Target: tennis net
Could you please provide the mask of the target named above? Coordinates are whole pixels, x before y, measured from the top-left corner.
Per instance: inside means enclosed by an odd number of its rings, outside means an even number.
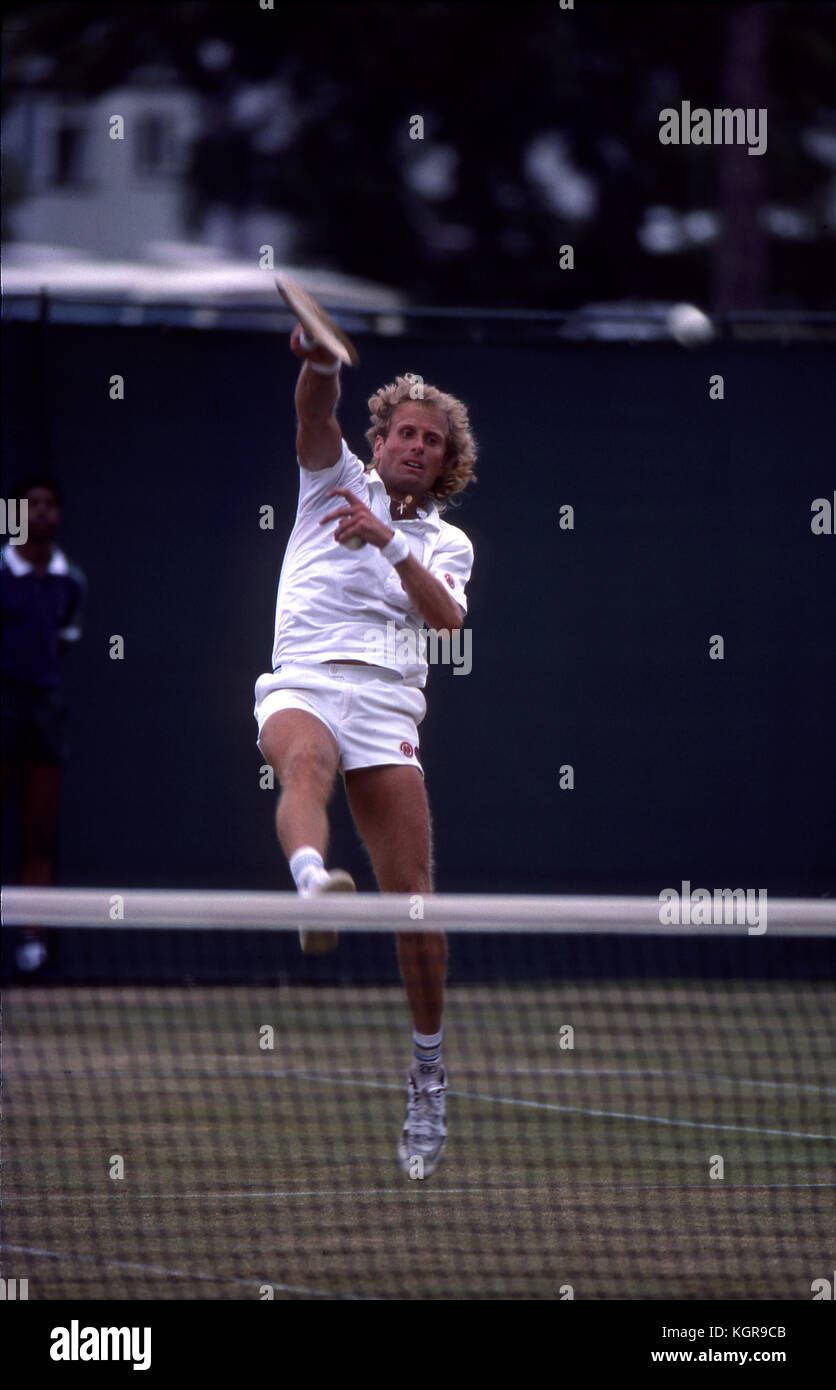
[[[772,902],[765,932],[740,923],[661,925],[657,898],[427,898],[420,903],[391,894],[301,901],[292,894],[159,893],[5,889],[5,926],[49,932],[48,970],[30,981],[14,973],[9,929],[3,1010],[4,1172],[3,1277],[28,1280],[29,1297],[58,1299],[462,1299],[809,1300],[834,1267],[834,907],[826,902]],[[411,1025],[397,968],[393,928],[449,933],[444,1042],[448,1139],[444,1158],[430,1180],[410,1180],[396,1161],[411,1054]],[[300,954],[299,922],[341,927],[340,947],[330,956]]]

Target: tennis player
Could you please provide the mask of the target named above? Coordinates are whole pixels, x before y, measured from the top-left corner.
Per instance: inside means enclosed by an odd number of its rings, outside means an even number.
[[[342,776],[349,806],[381,891],[413,895],[433,892],[431,819],[420,760],[418,728],[425,715],[425,628],[447,635],[464,624],[474,549],[465,534],[439,516],[447,500],[475,479],[476,449],[464,404],[435,388],[401,376],[370,398],[372,463],[367,469],[345,442],[335,413],[339,395],[339,360],[306,337],[297,323],[290,348],[303,362],[296,390],[300,486],[297,516],[283,562],[277,595],[272,671],[259,676],[254,690],[259,747],[282,786],[276,814],[277,834],[300,895],[355,890],[345,870],[325,868],[329,830],[327,808],[338,770]],[[407,1080],[407,1113],[398,1148],[401,1167],[412,1177],[429,1177],[441,1157],[446,1139],[446,1076],[442,1061],[442,1016],[446,958],[444,933],[399,932],[398,958],[413,1024],[413,1056]],[[334,933],[301,933],[303,950],[329,949],[337,942]]]

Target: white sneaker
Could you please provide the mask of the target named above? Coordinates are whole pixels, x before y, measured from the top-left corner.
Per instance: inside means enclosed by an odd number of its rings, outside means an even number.
[[[324,928],[308,928],[300,927],[299,931],[301,950],[307,954],[323,954],[334,950],[338,942],[337,930]],[[356,886],[350,874],[343,870],[336,869],[329,872],[309,889],[302,892],[299,896],[308,897],[324,893],[345,892],[356,892]]]
[[[420,1086],[414,1072],[408,1073],[407,1112],[398,1147],[398,1155],[401,1168],[412,1179],[428,1178],[434,1171],[443,1153],[447,1138],[445,1093],[447,1088],[445,1071],[441,1067],[438,1079],[427,1086]]]

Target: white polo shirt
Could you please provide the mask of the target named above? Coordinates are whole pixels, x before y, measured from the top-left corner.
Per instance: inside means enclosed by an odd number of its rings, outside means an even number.
[[[424,688],[428,670],[419,633],[427,626],[406,595],[398,572],[371,543],[355,551],[333,541],[338,521],[320,525],[321,517],[346,504],[346,499],[326,496],[333,487],[349,487],[376,516],[405,537],[413,554],[450,592],[465,613],[467,609],[465,590],[473,565],[473,548],[465,533],[441,519],[435,504],[427,498],[427,510],[419,509],[417,519],[401,520],[390,514],[390,501],[384,482],[373,467],[368,473],[343,438],[340,458],[332,468],[312,472],[300,465],[300,491],[296,519],[285,554],[278,587],[272,660],[273,670],[295,661],[321,662],[353,659],[399,671],[407,685]]]

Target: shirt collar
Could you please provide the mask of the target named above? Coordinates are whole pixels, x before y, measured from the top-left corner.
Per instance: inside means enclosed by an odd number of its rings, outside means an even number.
[[[19,554],[20,547],[7,543],[2,550],[3,561],[16,577],[20,577],[34,570],[34,565]],[[53,552],[46,572],[54,574],[66,574],[68,570],[68,562],[63,552],[56,548]]]
[[[440,526],[440,519],[437,507],[432,499],[428,498],[424,507],[417,507],[417,518],[405,518],[409,520],[423,520],[435,526]],[[370,485],[378,485],[387,496],[385,485],[377,470],[372,466],[368,473]]]

